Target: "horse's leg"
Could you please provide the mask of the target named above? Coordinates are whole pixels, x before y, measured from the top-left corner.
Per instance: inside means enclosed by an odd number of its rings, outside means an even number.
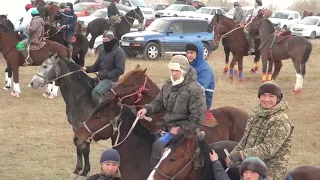
[[[260,43],[260,39],[258,38],[254,38],[255,47],[255,51],[254,64],[251,70],[250,71],[251,73],[255,73],[257,72],[259,67],[260,53],[259,47]]]
[[[90,50],[93,54],[94,52],[93,48],[94,44],[94,43],[97,37],[98,36],[92,34],[91,33],[92,37],[89,42],[89,52]]]
[[[50,94],[51,95],[53,88],[54,85],[53,82],[50,82],[47,86],[47,91],[46,89],[45,93],[41,94],[46,98],[49,98]]]
[[[239,70],[238,74],[239,82],[240,84],[243,80],[243,55],[238,55],[237,57]]]
[[[12,71],[11,66],[10,68],[7,64],[7,68],[5,70],[5,87],[4,85],[3,90],[7,90],[6,91],[10,89],[11,87],[12,81],[11,77],[12,79]]]
[[[293,91],[293,94],[297,94],[301,92],[303,80],[303,77],[301,71],[301,65],[300,61],[296,60],[298,59],[292,58],[293,64],[294,62],[294,67],[296,71],[296,82],[295,87]]]
[[[269,64],[268,62],[268,72],[267,76],[266,81],[271,81],[272,79],[273,65],[274,61],[272,60],[268,60]]]
[[[223,38],[222,41],[223,47],[224,45],[225,60],[225,67],[223,72],[225,73],[223,74],[227,74],[229,66],[229,58],[231,50],[230,49],[229,44],[227,44],[228,42],[229,41],[225,38]]]
[[[79,64],[82,68],[85,64],[85,56],[87,52],[87,48],[84,48],[82,47],[79,53],[79,58],[78,56]]]
[[[51,93],[51,97],[47,97],[50,98],[52,97],[53,100],[53,97],[58,95],[59,86],[58,85],[56,81],[53,81],[52,85],[53,83],[53,87]]]
[[[272,80],[276,81],[278,75],[282,67],[282,61],[275,61],[274,63],[275,65],[275,69],[272,76]]]
[[[73,173],[70,177],[70,179],[72,179],[76,180],[79,176],[80,171],[81,171],[83,166],[82,157],[82,148],[78,146],[76,146],[77,160],[77,164],[75,169]]]
[[[19,83],[19,67],[18,65],[16,66],[13,68],[12,67],[13,75],[13,79],[14,83],[13,88],[13,92],[10,94],[15,97],[19,97],[19,95],[21,92],[20,86]]]
[[[85,162],[83,170],[80,176],[86,177],[87,175],[90,171],[90,163],[89,159],[90,151],[90,144],[88,143],[87,142],[85,148],[82,149],[84,160],[84,164]]]
[[[268,57],[265,55],[261,57],[262,61],[262,78],[261,82],[264,83],[266,80],[266,74],[268,61]]]
[[[233,81],[234,69],[234,65],[235,65],[237,58],[236,60],[236,56],[233,52],[232,54],[233,54],[232,60],[230,64],[229,77],[230,75],[230,81]]]

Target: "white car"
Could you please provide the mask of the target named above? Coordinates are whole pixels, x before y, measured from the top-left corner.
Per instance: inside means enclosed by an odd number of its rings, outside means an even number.
[[[318,16],[307,16],[309,17],[305,17],[302,21],[297,24],[293,25],[290,30],[292,33],[292,35],[294,35],[308,37],[311,39],[316,38],[314,37],[320,36],[320,17]]]
[[[196,11],[197,9],[190,5],[177,4],[173,4],[163,10],[155,11],[155,16],[158,17],[187,17],[189,13],[192,13]]]
[[[201,8],[197,10],[197,11],[193,13],[189,13],[188,17],[192,18],[196,18],[205,19],[210,21],[216,13],[217,14],[222,14],[224,15],[225,13],[221,8],[217,7],[201,7]]]
[[[245,11],[246,18],[246,22],[252,14],[253,12],[254,7],[252,6],[242,6],[244,7],[240,7]],[[227,12],[226,16],[229,18],[233,19],[234,14],[235,10],[235,8],[233,8],[228,12]]]
[[[104,9],[100,9],[95,12],[89,16],[78,17],[78,22],[84,27],[82,28],[87,28],[88,24],[95,19],[99,18],[103,18],[108,19],[108,13],[107,8],[102,8]]]
[[[273,11],[271,16],[268,18],[274,25],[284,29],[287,30],[291,28],[294,25],[301,21],[301,17],[297,11],[283,10],[285,11]]]

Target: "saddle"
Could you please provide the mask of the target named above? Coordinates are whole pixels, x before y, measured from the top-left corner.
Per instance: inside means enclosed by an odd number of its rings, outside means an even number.
[[[110,19],[106,19],[107,24],[111,24],[115,23],[115,21]]]
[[[219,125],[216,119],[217,118],[213,118],[211,119],[205,119],[202,124],[202,126],[207,127],[215,127]]]
[[[275,42],[278,43],[279,43],[283,40],[291,36],[291,31],[286,31],[284,32],[275,32],[275,34],[274,34],[276,38]]]
[[[29,45],[29,50],[34,51],[40,50],[41,49],[45,46],[46,42],[44,38],[42,41],[41,39],[41,42],[37,44],[33,44]]]

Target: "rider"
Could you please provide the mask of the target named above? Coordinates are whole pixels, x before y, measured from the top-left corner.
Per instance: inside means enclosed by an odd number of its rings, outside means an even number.
[[[255,0],[253,12],[251,16],[249,18],[247,22],[247,24],[251,22],[252,19],[256,17],[259,13],[261,13],[262,10],[263,12],[262,1],[260,0]],[[248,55],[252,54],[254,51],[254,39],[253,34],[249,32],[249,33],[246,34],[246,37],[249,44],[249,48]]]
[[[209,120],[214,120],[215,122],[215,118],[210,111],[210,110],[212,103],[213,94],[215,87],[215,76],[213,71],[209,64],[207,62],[203,57],[203,48],[204,50],[203,44],[200,40],[196,40],[188,43],[185,48],[185,53],[186,51],[187,58],[191,66],[195,68],[197,72],[197,80],[205,91],[206,99],[207,110],[206,113],[206,119]]]
[[[161,152],[176,134],[182,132],[187,135],[193,134],[196,132],[200,137],[199,129],[205,117],[206,107],[206,103],[204,90],[197,81],[197,73],[195,69],[189,65],[188,59],[182,55],[175,55],[171,60],[168,67],[171,71],[171,77],[166,81],[157,97],[150,104],[146,104],[143,109],[142,109],[137,112],[137,116],[141,119],[146,115],[156,114],[161,112],[165,112],[163,123],[163,129],[166,133],[153,143],[151,158],[151,164],[154,168],[158,162],[161,156]]]
[[[234,21],[242,27],[243,27],[246,21],[245,11],[241,8],[238,2],[235,2],[234,5],[235,10],[233,18]]]
[[[28,27],[32,19],[32,15],[31,14],[32,10],[37,9],[33,7],[32,4],[27,4],[25,7],[26,13],[23,17],[22,22],[16,26],[14,30],[15,32],[20,31],[22,31]]]
[[[117,2],[118,4],[120,0],[113,0],[110,4],[107,9],[108,11],[108,18],[113,21],[113,23],[110,27],[109,30],[113,31],[115,34],[116,30],[116,24],[119,24],[121,21],[120,13],[116,6]]]
[[[29,55],[29,45],[35,45],[40,43],[42,38],[44,34],[44,25],[45,23],[43,19],[39,16],[39,12],[37,9],[33,9],[31,13],[32,17],[33,17],[30,23],[29,27],[27,27],[24,31],[24,35],[26,39],[25,39],[21,41],[16,45],[16,49],[21,52],[21,54],[25,57],[25,61],[24,66],[31,64],[32,64],[33,61]]]
[[[70,52],[70,59],[72,56],[73,49],[72,40],[74,33],[75,26],[77,21],[77,17],[74,12],[72,3],[66,3],[66,4],[65,8],[60,10],[57,14],[61,21],[60,24],[62,31],[64,31],[66,38],[68,48]]]
[[[285,112],[289,106],[283,99],[283,94],[279,86],[272,81],[267,81],[260,86],[258,90],[258,96],[260,103],[250,116],[242,138],[238,144],[226,159],[226,165],[229,166],[250,157],[257,157],[265,162],[269,171],[267,180],[277,180],[284,179],[287,169],[288,162],[290,157],[293,135],[292,131],[293,129],[289,118]]]

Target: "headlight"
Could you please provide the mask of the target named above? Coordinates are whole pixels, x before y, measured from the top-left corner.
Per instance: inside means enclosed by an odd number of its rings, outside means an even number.
[[[135,41],[144,41],[144,37],[137,37],[136,36]]]

